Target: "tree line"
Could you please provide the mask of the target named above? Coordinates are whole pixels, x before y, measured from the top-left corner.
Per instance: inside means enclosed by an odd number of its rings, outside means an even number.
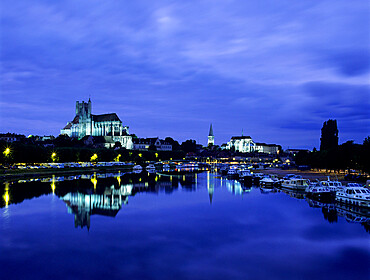
[[[300,151],[295,157],[295,161],[297,165],[307,165],[313,168],[332,170],[336,171],[343,170],[352,170],[361,171],[365,173],[370,173],[370,136],[365,138],[362,144],[355,144],[354,141],[348,141],[338,146],[338,135],[337,120],[329,120],[324,123],[321,130],[320,147],[320,152],[315,149],[311,152]]]

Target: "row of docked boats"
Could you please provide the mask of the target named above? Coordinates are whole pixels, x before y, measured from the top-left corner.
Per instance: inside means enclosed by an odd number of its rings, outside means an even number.
[[[367,188],[358,183],[348,183],[347,185],[343,185],[340,181],[331,181],[330,178],[324,181],[311,182],[307,179],[293,177],[282,182],[281,186],[287,188],[304,191],[307,197],[315,199],[324,200],[328,200],[335,199],[336,202],[342,203],[349,204],[360,207],[370,207],[370,189]]]
[[[347,204],[359,207],[370,207],[370,189],[358,183],[348,183],[347,185],[343,185],[340,181],[336,180],[332,181],[328,176],[327,180],[311,182],[307,179],[302,178],[302,176],[293,174],[289,174],[280,180],[276,175],[265,175],[261,173],[256,173],[254,174],[242,166],[233,166],[229,167],[224,167],[219,171],[224,175],[231,179],[238,179],[245,183],[252,183],[260,185],[263,188],[271,188],[275,187],[289,189],[295,191],[299,191],[305,194],[307,197],[318,200],[334,200],[340,203]]]

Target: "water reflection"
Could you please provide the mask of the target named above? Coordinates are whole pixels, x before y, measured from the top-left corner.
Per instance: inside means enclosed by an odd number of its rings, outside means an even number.
[[[68,213],[74,214],[75,218],[75,228],[79,227],[83,228],[86,225],[89,230],[90,226],[90,216],[95,214],[100,215],[115,217],[122,206],[122,204],[127,204],[128,200],[128,196],[132,194],[133,184],[128,184],[126,185],[122,185],[119,189],[115,189],[115,186],[113,185],[109,188],[105,189],[103,194],[87,194],[76,192],[78,193],[69,193],[61,198],[66,204],[68,208]]]
[[[336,203],[335,201],[324,202],[307,198],[303,192],[284,189],[268,188],[268,189],[250,185],[246,185],[237,180],[232,180],[220,177],[217,173],[208,171],[202,174],[181,170],[170,170],[159,173],[145,171],[137,173],[99,173],[61,176],[53,175],[47,178],[39,178],[23,179],[3,183],[0,190],[2,199],[0,205],[3,209],[2,216],[4,220],[9,218],[9,205],[21,203],[26,199],[30,199],[49,194],[59,198],[66,203],[69,213],[75,216],[75,227],[90,228],[92,215],[99,215],[115,217],[122,207],[128,203],[129,198],[138,193],[160,193],[171,194],[178,190],[191,192],[200,191],[205,187],[208,194],[207,200],[211,206],[215,201],[215,195],[223,188],[233,195],[238,196],[252,192],[255,188],[262,195],[270,194],[274,196],[285,194],[295,199],[306,200],[308,207],[321,209],[324,220],[330,223],[336,223],[339,217],[344,219],[348,222],[360,224],[368,231],[370,226],[370,210]]]

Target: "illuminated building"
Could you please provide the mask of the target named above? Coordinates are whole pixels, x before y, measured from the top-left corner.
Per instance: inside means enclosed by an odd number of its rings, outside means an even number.
[[[69,135],[69,137],[81,139],[86,136],[103,136],[107,143],[106,147],[114,146],[115,142],[120,142],[122,146],[128,149],[133,149],[132,137],[129,135],[128,126],[123,126],[122,122],[119,118],[116,113],[112,113],[99,115],[94,115],[91,113],[92,109],[92,104],[90,99],[86,104],[84,101],[80,102],[76,101],[76,114],[73,120],[66,125],[61,131],[61,134]]]
[[[238,152],[246,153],[250,153],[254,152],[270,154],[277,154],[279,149],[279,146],[275,144],[271,144],[261,143],[254,142],[250,136],[235,136],[227,143],[225,148],[229,150],[234,150]]]
[[[208,137],[208,146],[213,145],[214,145],[214,137],[212,125],[211,123]]]

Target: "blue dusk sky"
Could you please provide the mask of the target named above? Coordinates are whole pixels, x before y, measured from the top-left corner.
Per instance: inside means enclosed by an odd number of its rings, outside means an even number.
[[[219,145],[244,132],[258,142],[281,144],[285,148],[308,148],[319,147],[320,130],[324,121],[330,118],[338,121],[340,144],[351,139],[360,144],[370,133],[370,6],[367,0],[276,1],[216,0],[192,1],[111,1],[107,0],[63,1],[1,1],[1,71],[0,132],[43,135],[58,135],[62,127],[74,117],[76,101],[88,100],[91,95],[93,114],[116,112],[124,124],[139,137],[170,136],[181,142],[190,138],[206,145],[210,122],[214,127],[215,143]]]

